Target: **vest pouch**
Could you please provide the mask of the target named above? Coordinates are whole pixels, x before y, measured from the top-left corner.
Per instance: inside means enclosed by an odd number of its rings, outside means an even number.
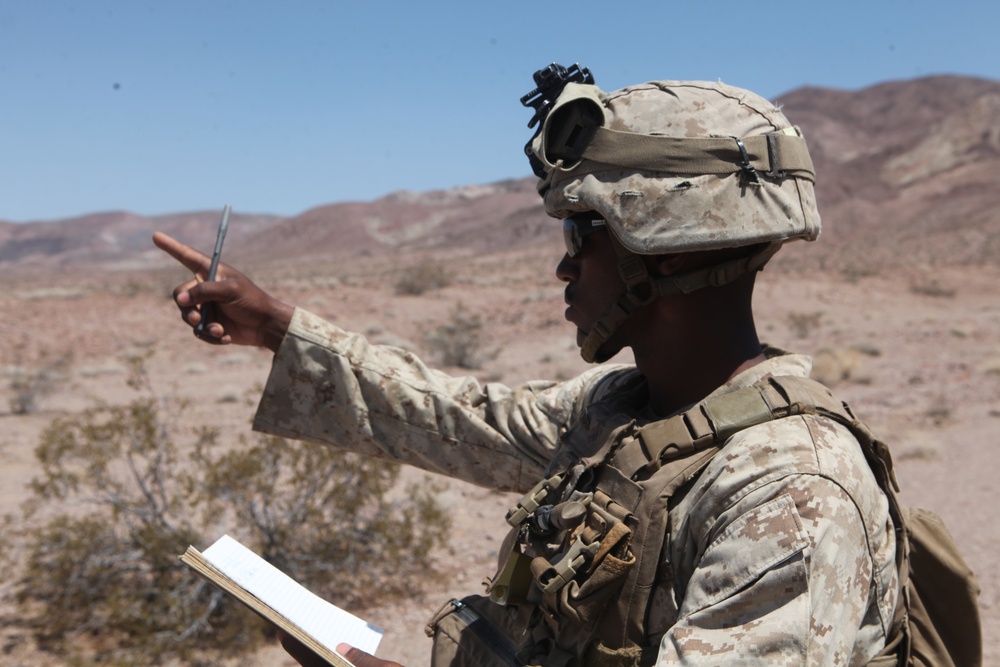
[[[558,608],[561,618],[581,627],[586,627],[607,613],[609,605],[613,605],[635,560],[634,554],[628,553],[625,560],[608,553],[593,573],[586,577],[583,582],[571,581],[558,592]]]
[[[521,667],[522,663],[516,659],[517,648],[512,637],[518,624],[517,609],[510,607],[502,607],[489,601],[486,597],[475,595],[458,600],[452,600],[442,608],[427,626],[427,634],[433,638],[431,667]]]
[[[564,636],[571,629],[565,626],[569,624],[581,630],[586,630],[607,613],[609,606],[613,606],[629,573],[637,560],[628,547],[632,532],[624,523],[616,522],[602,540],[592,564],[557,590],[543,594],[543,605],[560,624],[559,635]]]

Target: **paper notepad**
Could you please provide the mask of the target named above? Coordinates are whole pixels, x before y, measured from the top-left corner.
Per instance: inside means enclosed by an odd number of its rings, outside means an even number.
[[[383,634],[382,630],[373,626],[319,597],[228,535],[224,535],[203,553],[190,546],[180,560],[210,581],[235,597],[260,615],[300,641],[336,667],[351,667],[351,663],[334,650],[339,643],[346,643],[374,655]]]

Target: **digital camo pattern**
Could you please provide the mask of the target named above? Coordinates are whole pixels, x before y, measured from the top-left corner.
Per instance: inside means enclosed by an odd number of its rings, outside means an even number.
[[[886,501],[856,441],[844,427],[820,416],[778,419],[738,433],[705,470],[672,515],[671,554],[683,595],[678,620],[668,629],[661,644],[661,664],[863,665],[882,648],[893,618],[897,589],[894,536]]]
[[[548,214],[561,219],[581,211],[595,211],[603,216],[624,246],[637,254],[654,254],[727,248],[795,238],[816,239],[821,229],[812,181],[801,178],[774,178],[758,171],[759,185],[747,185],[740,174],[718,175],[679,175],[625,169],[584,160],[568,169],[554,167],[538,185]],[[588,100],[600,99],[605,129],[678,138],[739,137],[758,136],[793,127],[777,107],[754,93],[720,83],[693,81],[657,81],[606,93],[590,85],[568,86],[556,104],[566,104],[566,96],[577,95]],[[534,147],[537,154],[546,137],[538,137]]]
[[[677,587],[657,589],[649,618],[650,637],[661,637],[658,665],[862,665],[882,647],[895,604],[896,586],[893,537],[886,503],[855,440],[844,428],[821,417],[792,417],[747,429],[732,437],[671,514],[670,559]],[[544,472],[568,427],[578,421],[587,402],[636,385],[637,374],[633,367],[599,366],[566,383],[536,382],[513,388],[450,377],[428,368],[406,351],[373,345],[299,309],[278,353],[254,422],[254,429],[408,463],[481,485],[501,489],[528,490]],[[804,356],[776,356],[738,376],[715,394],[752,384],[765,375],[808,375],[810,365]],[[648,421],[638,405],[635,418]]]

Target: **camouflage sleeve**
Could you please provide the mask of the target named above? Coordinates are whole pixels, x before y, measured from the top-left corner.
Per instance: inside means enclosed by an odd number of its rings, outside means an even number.
[[[256,430],[284,437],[322,443],[371,456],[387,458],[491,488],[506,490],[528,490],[541,477],[560,435],[579,408],[579,399],[593,380],[604,372],[597,368],[568,383],[532,382],[513,389],[494,383],[482,385],[473,377],[452,377],[428,367],[409,352],[397,348],[369,344],[363,336],[347,332],[303,310],[296,310],[291,327],[276,356],[252,426]]]
[[[822,445],[778,451],[772,443],[802,436],[800,425],[775,422],[752,433],[742,447],[714,463],[693,504],[685,503],[691,540],[690,568],[682,576],[677,622],[667,631],[661,642],[657,665],[863,665],[882,647],[895,603],[894,545],[887,505],[859,451],[844,455],[816,452]],[[826,445],[852,447],[852,438],[827,437]]]

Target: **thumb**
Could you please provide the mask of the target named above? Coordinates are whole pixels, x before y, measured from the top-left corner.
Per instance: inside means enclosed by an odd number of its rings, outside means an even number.
[[[337,646],[337,653],[345,657],[356,667],[403,667],[399,663],[384,661],[364,652],[345,643],[342,643]]]

